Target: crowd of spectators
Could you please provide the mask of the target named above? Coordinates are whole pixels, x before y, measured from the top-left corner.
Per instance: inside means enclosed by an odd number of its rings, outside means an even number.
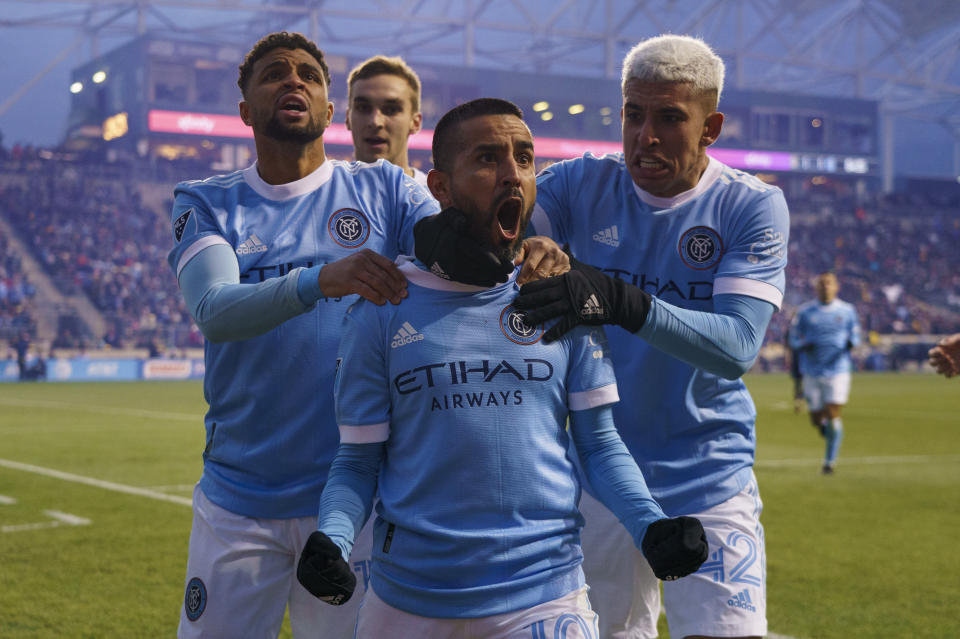
[[[160,212],[144,207],[130,170],[121,166],[94,165],[50,160],[37,162],[33,170],[6,182],[0,193],[0,212],[24,240],[59,290],[66,295],[85,294],[102,314],[108,329],[91,344],[78,335],[61,332],[54,345],[59,348],[107,346],[117,348],[189,347],[202,345],[201,337],[190,319],[165,259],[171,240],[169,225]]]
[[[23,271],[20,259],[10,251],[10,239],[0,230],[0,339],[10,343],[17,339],[35,337],[36,323],[33,311],[32,299],[37,292]]]
[[[28,171],[17,169],[17,180],[0,181],[0,214],[11,223],[64,294],[83,292],[106,318],[108,330],[88,345],[73,331],[64,328],[53,346],[63,348],[82,346],[143,347],[155,354],[169,349],[202,346],[202,337],[189,316],[165,259],[172,240],[165,211],[152,210],[140,201],[138,174],[128,165],[49,159],[33,154]],[[835,271],[841,284],[841,297],[856,305],[866,334],[946,334],[960,331],[960,223],[960,198],[948,201],[920,194],[861,198],[790,198],[791,226],[786,294],[782,312],[775,314],[767,335],[767,344],[782,343],[787,325],[800,304],[814,297],[813,277],[820,272]],[[0,323],[12,323],[10,304],[27,297],[28,283],[5,262],[0,294]],[[172,196],[173,182],[168,166],[161,177]]]

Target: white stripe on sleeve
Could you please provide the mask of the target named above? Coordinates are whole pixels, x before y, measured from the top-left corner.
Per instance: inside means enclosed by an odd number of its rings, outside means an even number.
[[[225,244],[232,247],[222,236],[213,234],[205,236],[196,241],[185,250],[181,256],[177,264],[177,277],[178,279],[182,270],[189,261],[203,250],[211,246],[219,244]]]
[[[585,410],[608,404],[617,403],[619,400],[617,385],[614,383],[608,385],[586,391],[572,392],[568,394],[568,405],[571,410]]]
[[[338,424],[341,443],[358,444],[374,443],[386,441],[390,433],[389,422],[382,422],[382,423],[354,426]]]
[[[713,294],[740,294],[770,302],[779,310],[783,299],[783,293],[773,285],[762,281],[737,277],[721,277],[714,281]]]

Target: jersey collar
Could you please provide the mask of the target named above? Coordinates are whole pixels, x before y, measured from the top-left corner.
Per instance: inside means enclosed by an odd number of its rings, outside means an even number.
[[[421,262],[415,261],[414,257],[401,255],[396,260],[399,269],[404,276],[412,283],[425,288],[443,291],[471,293],[489,290],[498,286],[512,285],[517,276],[517,268],[512,272],[506,282],[497,284],[493,287],[487,287],[467,284],[442,278],[425,269]]]
[[[708,166],[695,187],[670,198],[663,198],[652,195],[633,183],[634,189],[640,200],[652,207],[659,209],[671,209],[686,203],[703,193],[719,178],[723,170],[723,164],[709,156]]]
[[[320,166],[311,173],[301,179],[284,184],[272,185],[265,182],[258,173],[256,160],[250,167],[242,171],[245,182],[256,192],[264,198],[275,201],[280,201],[304,195],[315,190],[330,180],[333,172],[333,161],[326,159]]]

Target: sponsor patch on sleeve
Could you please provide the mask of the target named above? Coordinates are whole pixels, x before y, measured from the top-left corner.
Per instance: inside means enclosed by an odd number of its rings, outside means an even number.
[[[173,231],[176,242],[178,243],[182,240],[187,224],[193,214],[193,210],[191,207],[173,221]]]

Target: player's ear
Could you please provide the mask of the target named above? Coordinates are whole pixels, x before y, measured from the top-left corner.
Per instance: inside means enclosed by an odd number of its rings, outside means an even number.
[[[449,207],[453,204],[450,190],[450,177],[447,173],[432,168],[427,175],[427,183],[430,191],[440,204],[442,209]]]
[[[238,103],[238,107],[241,118],[245,125],[252,126],[252,122],[250,119],[249,105],[243,100]]]
[[[412,135],[417,133],[421,130],[422,124],[422,113],[419,112],[413,115],[412,122],[408,135]]]
[[[327,110],[327,119],[325,124],[328,125],[332,122],[334,111],[334,104],[332,101],[328,101]]]
[[[710,146],[718,139],[721,132],[724,117],[723,113],[715,111],[709,114],[705,120],[703,134],[701,139],[703,146]]]
[[[352,132],[352,127],[350,114],[352,110],[348,108],[346,112],[345,113],[345,125],[347,129],[348,130]]]

